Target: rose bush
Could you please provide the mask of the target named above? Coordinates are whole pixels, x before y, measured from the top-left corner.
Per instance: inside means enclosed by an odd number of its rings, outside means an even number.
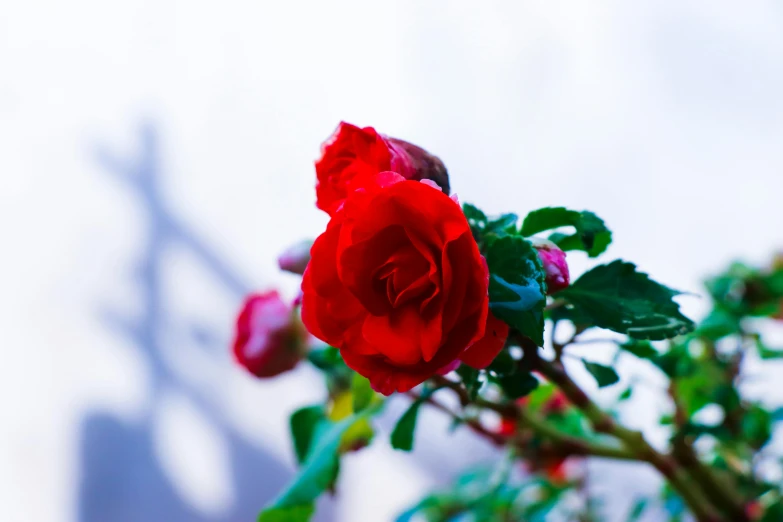
[[[400,516],[397,522],[469,520],[601,520],[600,486],[594,491],[595,472],[588,475],[587,459],[600,458],[643,464],[657,470],[666,483],[659,500],[646,495],[633,503],[623,520],[638,521],[656,501],[670,520],[694,519],[703,522],[783,521],[783,489],[779,486],[780,466],[769,475],[757,465],[772,454],[773,429],[783,413],[742,393],[743,361],[749,352],[757,362],[783,358],[783,350],[770,345],[757,328],[765,318],[779,317],[783,300],[783,260],[759,269],[737,262],[705,284],[714,305],[699,326],[679,311],[678,291],[657,282],[623,259],[595,265],[572,281],[565,252],[580,252],[588,260],[603,254],[614,238],[602,219],[590,211],[550,206],[518,214],[487,215],[476,206],[448,197],[449,181],[441,161],[415,145],[344,123],[325,144],[316,166],[318,206],[330,214],[330,222],[315,242],[295,244],[278,258],[280,269],[303,276],[301,290],[291,307],[274,292],[249,297],[238,319],[233,353],[241,365],[258,377],[271,377],[293,368],[303,357],[324,376],[324,399],[295,410],[289,420],[298,473],[292,482],[260,513],[259,522],[308,522],[322,493],[337,492],[341,457],[378,440],[373,423],[387,402],[381,395],[403,392],[412,400],[390,433],[389,442],[396,451],[412,451],[419,409],[426,404],[451,418],[452,427],[469,429],[488,443],[506,448],[505,457],[489,468],[468,471],[447,490],[431,494]],[[619,375],[617,362],[629,357],[642,359],[669,384],[660,388],[673,411],[650,412],[671,435],[668,447],[648,443],[645,433],[622,426],[621,406],[632,400],[639,376]],[[574,369],[595,382],[586,390],[571,376]],[[723,410],[711,420],[699,418],[706,407]],[[304,328],[329,346],[310,345]],[[510,472],[518,462],[530,476]],[[594,352],[591,344],[603,344],[603,356]]]

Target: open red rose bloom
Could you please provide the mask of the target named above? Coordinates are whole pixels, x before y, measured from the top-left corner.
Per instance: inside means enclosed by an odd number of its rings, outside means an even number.
[[[302,314],[305,325],[312,334],[340,350],[347,365],[369,379],[374,389],[384,394],[411,389],[457,359],[476,367],[487,366],[503,347],[509,327],[494,318],[488,323],[488,271],[462,211],[457,203],[429,184],[405,180],[397,174],[381,173],[372,184],[350,193],[339,211],[334,214],[326,230],[315,242],[311,251],[311,261],[304,275]]]

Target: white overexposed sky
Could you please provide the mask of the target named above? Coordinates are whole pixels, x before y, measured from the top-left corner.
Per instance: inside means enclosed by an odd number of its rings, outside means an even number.
[[[699,279],[737,257],[761,263],[783,242],[780,196],[783,192],[783,5],[772,0],[755,2],[650,0],[637,2],[398,0],[391,2],[96,0],[5,0],[0,6],[0,324],[4,357],[0,370],[0,519],[96,522],[98,512],[112,518],[111,496],[142,484],[166,497],[172,511],[159,511],[154,501],[128,494],[125,519],[226,520],[240,502],[254,501],[254,480],[282,481],[293,460],[287,436],[287,414],[296,406],[319,400],[320,388],[306,367],[272,382],[255,382],[232,366],[226,349],[242,285],[260,289],[279,287],[292,296],[299,282],[276,271],[275,255],[292,241],[317,235],[327,221],[314,207],[313,164],[321,143],[341,119],[419,144],[443,158],[458,196],[491,212],[530,210],[554,204],[595,211],[613,229],[615,241],[605,259],[626,258],[670,286],[699,293]],[[433,415],[414,456],[396,454],[383,443],[347,459],[333,518],[342,521],[389,520],[429,488],[460,468],[466,455],[480,461],[491,453],[464,433],[444,444],[446,422]],[[139,192],[121,176],[151,154],[142,147],[145,127],[154,137],[163,216],[176,216],[177,224],[152,221]],[[625,491],[613,515],[619,519],[634,493],[655,490],[651,473],[600,465],[600,475]],[[152,230],[189,231],[165,250],[152,280],[142,264]],[[156,354],[145,353],[122,321],[151,316]],[[279,467],[240,473],[233,450],[265,451]],[[641,394],[627,421],[643,428],[660,405],[653,393]],[[160,464],[161,485],[144,475],[142,454]],[[694,297],[682,299],[686,312],[698,317],[706,302]],[[593,263],[575,253],[568,258],[576,275]],[[144,298],[144,282],[157,284],[155,306]],[[643,369],[627,364],[622,378]],[[259,487],[257,500],[274,494]]]

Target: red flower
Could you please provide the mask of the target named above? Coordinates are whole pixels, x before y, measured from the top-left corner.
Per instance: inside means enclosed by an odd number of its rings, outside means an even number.
[[[314,243],[309,264],[303,279],[303,322],[313,335],[339,349],[347,365],[369,379],[374,389],[384,394],[406,391],[422,382],[456,359],[475,367],[487,366],[504,345],[509,329],[505,323],[488,316],[488,271],[460,207],[441,191],[423,183],[403,180],[402,176],[389,172],[378,175],[376,184],[351,193],[341,210],[335,213],[326,230]]]
[[[342,121],[333,134],[322,146],[322,156],[316,163],[317,182],[316,189],[318,207],[331,215],[338,209],[349,193],[369,183],[373,183],[376,175],[385,171],[393,171],[410,180],[432,179],[448,194],[449,188],[448,177],[444,164],[436,157],[431,155],[421,148],[401,140],[384,136],[378,133],[371,127],[360,128]]]
[[[235,340],[233,346],[233,352],[236,360],[251,373],[260,378],[272,377],[293,369],[304,355],[306,344],[307,333],[294,312],[280,297],[275,290],[262,294],[253,294],[247,297],[237,320]]]

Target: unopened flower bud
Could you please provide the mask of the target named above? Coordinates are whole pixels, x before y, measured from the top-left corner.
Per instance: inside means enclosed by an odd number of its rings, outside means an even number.
[[[283,302],[276,290],[262,294],[253,294],[247,297],[237,320],[233,351],[236,361],[256,377],[263,378],[272,377],[293,369],[305,354],[308,334],[293,309]]]
[[[386,137],[392,151],[398,151],[400,159],[408,165],[405,173],[401,173],[406,179],[419,180],[430,180],[436,183],[447,196],[450,192],[450,187],[448,173],[446,167],[438,157],[431,154],[424,149],[418,146],[396,138]]]
[[[279,269],[300,275],[303,274],[310,260],[310,249],[313,243],[310,239],[292,245],[279,255],[278,260]]]
[[[538,239],[534,241],[534,245],[542,262],[546,277],[547,293],[550,294],[565,289],[570,283],[570,277],[568,267],[566,260],[566,253],[550,241]]]

